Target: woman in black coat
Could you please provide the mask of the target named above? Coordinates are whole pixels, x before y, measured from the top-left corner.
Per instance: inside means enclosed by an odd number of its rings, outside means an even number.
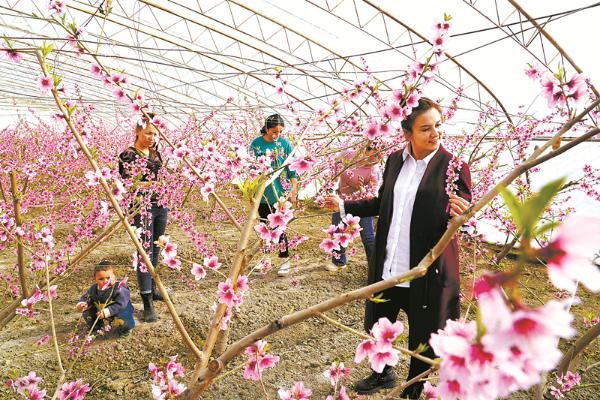
[[[344,213],[365,217],[378,215],[375,261],[368,271],[368,284],[405,273],[417,264],[437,242],[445,231],[451,218],[465,212],[471,199],[471,182],[469,167],[463,162],[457,172],[456,193],[450,196],[446,194],[447,169],[453,156],[441,146],[441,109],[438,104],[426,98],[421,98],[409,117],[401,123],[408,143],[404,149],[391,154],[386,163],[382,184],[377,197],[367,200],[341,202],[337,196],[328,196],[325,205],[334,210],[339,209]],[[384,290],[382,297],[391,301],[381,303],[367,302],[365,317],[365,328],[368,332],[379,318],[386,317],[392,322],[396,321],[400,308],[407,313],[409,325],[409,349],[414,350],[422,343],[427,345],[431,334],[443,328],[447,319],[459,318],[459,273],[458,244],[455,236],[437,260],[433,263],[424,277]],[[382,373],[375,373],[354,385],[358,394],[371,394],[381,389],[395,386],[397,379],[391,367],[386,365]],[[408,380],[428,369],[428,364],[411,357]],[[424,383],[420,382],[405,389],[402,398],[419,398]],[[430,348],[422,355],[435,357]]]

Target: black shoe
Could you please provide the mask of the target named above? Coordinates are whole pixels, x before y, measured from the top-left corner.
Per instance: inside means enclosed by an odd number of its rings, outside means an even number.
[[[419,382],[414,384],[409,387],[404,389],[400,397],[403,399],[408,399],[412,400],[415,399],[419,399],[422,391],[423,389],[424,384],[423,382]]]
[[[152,283],[152,294],[153,300],[158,301],[164,301],[163,297],[162,296],[156,287],[154,281]],[[173,291],[170,287],[165,287],[165,289],[172,303],[173,301],[174,303]]]
[[[146,294],[142,294],[142,298],[144,307],[143,316],[143,320],[146,322],[155,322],[158,318],[156,314],[154,309],[153,302],[152,293],[148,293]]]
[[[131,336],[132,330],[128,328],[124,329],[120,329],[118,333],[118,337],[122,338]]]
[[[354,389],[358,395],[368,395],[373,394],[383,389],[395,387],[397,383],[397,376],[391,368],[386,371],[385,370],[381,373],[374,372],[368,377],[358,382],[354,385]]]

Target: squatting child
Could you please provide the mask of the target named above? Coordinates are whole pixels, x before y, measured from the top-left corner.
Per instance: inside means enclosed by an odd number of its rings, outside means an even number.
[[[88,329],[96,331],[100,330],[103,324],[102,320],[105,320],[112,325],[112,330],[119,336],[128,336],[135,325],[133,314],[133,307],[130,298],[130,292],[123,281],[117,283],[113,265],[110,261],[104,260],[94,267],[95,282],[80,299],[80,301],[76,306],[77,310],[83,313]]]

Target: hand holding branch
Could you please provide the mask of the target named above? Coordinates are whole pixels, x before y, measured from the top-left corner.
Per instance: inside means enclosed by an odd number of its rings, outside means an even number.
[[[335,212],[339,212],[340,211],[339,204],[341,200],[341,199],[338,195],[332,194],[333,195],[329,195],[324,198],[324,207],[331,210]]]
[[[450,213],[451,217],[456,217],[464,213],[470,206],[470,202],[454,194],[452,194],[449,201],[450,207]]]

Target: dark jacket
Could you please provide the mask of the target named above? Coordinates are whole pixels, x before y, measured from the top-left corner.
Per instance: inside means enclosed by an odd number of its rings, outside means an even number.
[[[454,237],[443,253],[430,267],[426,275],[410,282],[410,308],[409,321],[410,327],[409,348],[413,348],[420,342],[427,341],[431,332],[444,327],[446,319],[455,319],[459,317],[459,267],[457,238]],[[445,191],[447,170],[453,155],[440,146],[439,150],[430,161],[418,188],[412,214],[410,230],[410,262],[411,268],[415,267],[440,238],[446,229],[450,218],[448,207],[449,198]],[[393,211],[393,195],[395,182],[403,165],[402,150],[391,154],[386,162],[382,185],[379,190],[378,196],[369,200],[349,201],[344,203],[346,213],[363,217],[379,215],[376,237],[376,252],[375,261],[369,271],[367,283],[371,284],[381,280],[386,253],[386,244]],[[471,201],[471,181],[469,167],[463,163],[457,180],[458,195]],[[371,307],[375,303],[368,301],[365,319],[365,327],[368,331],[373,324]]]
[[[133,177],[135,182],[136,179],[143,182],[159,180],[158,179],[159,172],[163,165],[163,161],[160,153],[156,150],[152,151],[146,156],[139,150],[134,147],[129,147],[119,155],[119,173],[123,179],[128,179]],[[157,193],[151,193],[151,201],[156,202],[158,198]],[[138,193],[145,197],[148,193],[145,190],[142,190]],[[145,165],[139,159],[143,157],[147,159]]]
[[[96,305],[104,305],[109,304],[103,308],[108,308],[111,317],[115,316],[125,310],[131,302],[130,299],[130,290],[125,286],[119,288],[119,282],[116,282],[113,286],[105,290],[99,290],[98,285],[94,283],[80,299],[81,302],[87,302],[89,308],[93,308],[99,310]]]
[[[151,151],[147,157],[145,168],[139,170],[135,170],[134,166],[140,157],[145,157],[147,156],[134,147],[129,147],[119,155],[119,173],[123,179],[131,178],[134,172],[136,177],[142,181],[154,181],[158,179],[158,174],[163,164],[162,158],[159,151]]]

